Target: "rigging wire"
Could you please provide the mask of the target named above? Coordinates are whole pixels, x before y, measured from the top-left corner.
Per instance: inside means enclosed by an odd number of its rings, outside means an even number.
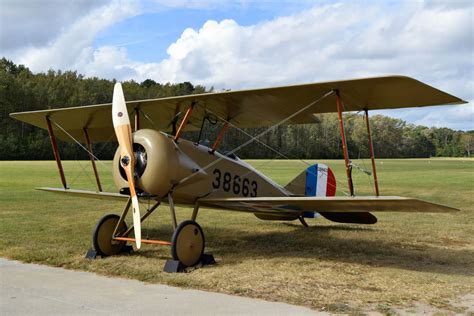
[[[111,134],[109,137],[102,145],[99,149],[100,150],[95,151],[95,155],[98,157],[104,150],[111,141],[115,136],[114,134]],[[112,171],[111,171],[113,167],[113,157],[112,159],[112,166],[107,166],[106,171],[107,169],[106,174],[112,176]],[[104,191],[108,191],[114,186],[113,182],[114,181],[110,182],[111,181],[107,182],[107,186]],[[101,183],[103,187],[104,187],[104,183]],[[106,165],[104,162],[102,165]]]
[[[227,123],[250,138],[247,142],[238,146],[226,154],[228,155],[234,153],[255,141],[278,155],[270,161],[270,163],[281,157],[290,160],[288,156],[261,141],[259,138],[270,132],[307,109],[321,101],[333,93],[335,90],[331,90],[318,99],[313,101],[294,113],[280,121],[259,134],[254,136],[225,119],[224,119],[209,109],[205,109],[209,112],[213,114],[220,120]],[[84,146],[61,126],[61,125],[51,119],[51,122],[67,135],[92,157],[97,161],[101,163],[101,165],[107,169],[109,169],[107,165]],[[203,167],[202,170],[206,170],[221,161],[225,157],[223,156]],[[140,111],[143,115],[151,124],[155,129],[156,127],[153,121],[145,112],[140,109]],[[186,182],[197,174],[193,174],[180,180],[176,186]],[[312,164],[302,159],[298,160],[308,166]],[[345,195],[349,195],[345,190],[340,189]],[[105,148],[106,144],[104,144],[99,152],[100,152]],[[84,173],[86,173],[84,167],[80,165]],[[244,175],[246,175],[255,171],[250,171]],[[354,164],[355,167],[361,169],[360,167]],[[77,180],[77,176],[73,181],[73,182]],[[344,103],[343,108],[345,109]],[[113,137],[111,136],[109,140]],[[336,181],[340,183],[337,179]]]
[[[84,150],[89,154],[96,160],[100,162],[102,161],[100,160],[91,152],[77,140],[60,125],[54,121],[53,121],[50,119],[51,122],[59,128],[66,134],[75,142]]]
[[[254,139],[256,142],[262,145],[273,152],[278,155],[269,161],[271,162],[266,162],[253,167],[257,169],[262,166],[270,164],[276,160],[280,157],[282,157],[287,160],[291,160],[291,158],[276,149],[268,145],[262,141],[258,139]],[[252,135],[241,128],[232,123],[231,122],[220,117],[216,114],[209,110],[208,111],[215,115],[219,119],[227,123],[232,127],[243,133],[245,135],[253,139],[253,135]],[[312,164],[302,159],[298,160],[308,166],[311,166]],[[343,194],[348,195],[349,195],[349,193],[342,189],[340,189]],[[254,172],[255,171],[250,171],[241,176],[245,176]],[[318,176],[312,172],[313,171],[307,171],[310,173],[315,176]],[[335,185],[333,185],[329,183],[329,185],[333,186]]]
[[[69,133],[58,123],[50,119],[50,121],[62,131],[69,137],[78,145],[92,157],[102,165],[106,170],[110,170],[108,166],[101,160],[84,146],[75,138]],[[111,185],[110,185],[106,188],[109,189],[110,189]],[[87,173],[84,169],[82,170],[86,173]],[[77,176],[75,180],[74,178],[74,181],[77,180]],[[111,173],[113,172],[109,171],[111,175]],[[111,136],[109,139],[112,138]],[[105,148],[105,144],[104,147],[102,148]]]
[[[75,160],[81,168],[82,169],[82,173],[78,173],[76,176],[70,183],[71,187],[79,178],[79,177],[85,174],[87,178],[94,187],[95,184],[93,180],[90,176],[88,172],[86,172],[85,167],[83,165],[79,160],[75,159]]]
[[[153,127],[154,129],[159,130],[155,124],[154,123],[152,119],[140,108],[139,107],[139,112],[148,120]]]
[[[293,159],[274,148],[268,145],[259,139],[256,138],[253,140],[260,144],[269,149],[278,155],[278,156],[270,160],[270,163],[274,162],[278,157],[282,157],[288,160]],[[239,127],[227,120],[219,116],[219,115],[208,109],[206,110],[215,115],[218,119],[224,122],[229,124],[230,126],[234,128],[251,138],[254,138],[254,136],[250,134],[243,129]],[[346,183],[336,178],[335,181],[340,186],[336,186],[336,190],[338,190],[345,195],[348,196],[351,194],[342,188]],[[364,172],[364,173],[368,172],[366,168],[362,168],[351,161],[351,165]],[[312,164],[302,159],[298,160],[307,166],[312,166]],[[257,169],[264,165],[270,164],[266,162],[253,167]],[[243,175],[244,176],[252,173],[255,171],[250,171]],[[311,171],[308,171],[311,175],[318,176]],[[330,186],[334,187],[335,186],[329,183]]]
[[[240,145],[235,148],[226,154],[232,154],[243,148],[269,132],[288,121],[294,117],[318,103],[336,91],[331,90],[326,93],[316,100],[311,102],[297,111],[285,118],[279,122],[271,126],[267,129],[255,136],[249,136],[252,138]],[[222,156],[203,167],[202,170],[204,171],[208,169],[214,165],[220,162],[226,156]],[[180,180],[175,186],[178,186],[185,182],[194,177],[198,173],[194,173]]]

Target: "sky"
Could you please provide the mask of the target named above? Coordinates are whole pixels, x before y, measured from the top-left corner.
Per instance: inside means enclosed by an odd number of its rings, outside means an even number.
[[[383,111],[377,113],[399,118],[415,124],[466,130],[474,130],[474,3],[470,0],[341,1],[269,0],[256,1],[172,0],[36,0],[0,0],[0,55],[28,67],[35,73],[50,70],[76,70],[85,76],[112,79],[142,81],[149,78],[161,83],[189,81],[209,88],[233,90],[397,74],[410,76],[468,101],[467,105],[449,106]]]

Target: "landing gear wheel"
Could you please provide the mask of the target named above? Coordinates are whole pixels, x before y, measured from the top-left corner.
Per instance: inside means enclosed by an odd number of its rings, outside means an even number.
[[[126,243],[125,241],[115,241],[112,239],[115,228],[120,218],[117,214],[109,214],[100,219],[94,231],[92,236],[94,249],[95,249],[98,255],[105,256],[109,256],[117,254],[121,252]],[[120,226],[117,232],[119,234],[124,232],[128,229],[124,221]]]
[[[188,220],[179,224],[174,233],[172,239],[171,253],[174,260],[179,260],[184,266],[195,266],[200,260],[204,251],[205,245],[205,241],[203,232],[199,224],[192,220]]]

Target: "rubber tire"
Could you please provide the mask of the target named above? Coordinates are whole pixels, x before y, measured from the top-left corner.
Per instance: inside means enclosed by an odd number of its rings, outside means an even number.
[[[117,214],[108,214],[101,218],[97,224],[93,232],[92,238],[93,244],[94,249],[96,250],[97,254],[103,257],[114,255],[120,253],[127,242],[121,241],[119,242],[115,241],[112,245],[112,235],[116,226],[116,225],[120,218]],[[128,229],[124,221],[118,231],[120,233],[124,232]]]
[[[172,237],[171,254],[174,260],[178,260],[185,266],[193,266],[199,263],[204,252],[205,246],[205,241],[204,234],[200,225],[196,222],[192,220],[186,220],[179,224],[174,232]],[[190,225],[195,227],[194,236],[198,236],[194,243],[200,244],[199,239],[202,239],[202,247],[193,253],[190,258],[183,257],[182,254],[180,257],[180,252],[182,253],[183,248],[180,249],[180,245],[182,247],[183,240],[180,240],[180,236],[183,238],[187,237],[181,234],[189,234]]]

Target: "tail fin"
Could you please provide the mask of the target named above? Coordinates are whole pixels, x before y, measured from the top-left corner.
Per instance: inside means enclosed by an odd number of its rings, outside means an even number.
[[[329,196],[335,196],[336,190],[336,183],[334,175],[331,169],[326,164],[316,164],[309,167],[286,185],[284,188],[296,195],[307,196],[316,196],[320,197]],[[314,218],[319,216],[319,214],[331,221],[343,223],[372,224],[377,223],[377,218],[368,212],[345,213],[345,212],[336,213],[316,212],[305,212],[303,217],[310,218]]]
[[[334,175],[331,169],[326,164],[316,164],[311,166],[310,166],[291,181],[284,188],[296,195],[307,196],[334,196],[336,192],[336,183]]]
[[[316,164],[309,167],[286,185],[285,189],[297,196],[334,196],[336,191],[336,183],[334,175],[331,169],[327,166],[323,164]],[[264,220],[295,220],[301,217],[299,214],[290,214],[292,215],[284,214],[280,215],[270,214],[261,214],[255,213],[255,216]],[[309,218],[314,218],[319,216],[319,214],[315,212],[305,212],[303,216]]]

